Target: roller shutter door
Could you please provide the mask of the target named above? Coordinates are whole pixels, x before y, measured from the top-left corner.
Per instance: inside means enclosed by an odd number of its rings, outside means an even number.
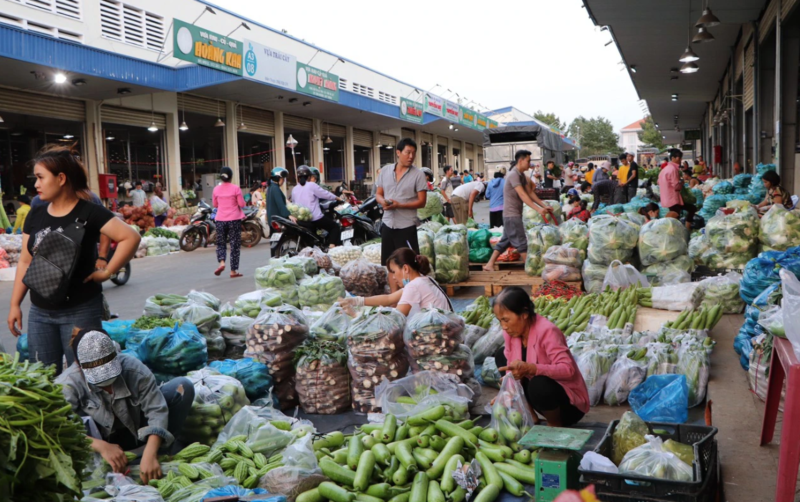
[[[246,132],[255,134],[275,137],[275,131],[274,112],[255,108],[243,106],[240,112],[241,116],[240,120],[246,125]]]
[[[343,138],[346,137],[346,127],[340,125],[324,123],[322,127],[323,132],[325,136],[339,137]]]
[[[284,129],[292,129],[312,133],[313,127],[312,119],[305,118],[288,115],[284,115]]]
[[[226,116],[226,106],[225,102],[198,96],[186,94],[178,94],[178,107],[180,111],[185,111],[223,118]]]
[[[412,130],[413,129],[402,128],[401,131],[401,139],[404,138],[409,138],[415,140],[416,140],[416,131]]]
[[[472,158],[472,156],[474,152],[474,145],[470,143],[466,143],[465,146],[466,153],[469,158]]]
[[[6,112],[55,118],[80,122],[85,122],[86,118],[85,103],[84,101],[63,98],[9,89],[0,88],[0,112]]]
[[[422,141],[431,144],[433,143],[433,136],[429,133],[422,132]]]
[[[373,132],[369,131],[357,129],[353,129],[353,144],[356,146],[366,147],[369,148],[373,147]]]
[[[743,61],[745,42],[744,37],[739,43],[736,48],[734,56],[734,74],[737,81],[742,77]]]
[[[166,118],[164,114],[143,111],[111,106],[103,106],[101,109],[101,119],[103,124],[113,124],[135,126],[146,128],[150,126],[153,121],[157,127],[163,131],[166,127]]]
[[[382,134],[380,136],[380,143],[384,146],[390,145],[390,146],[394,147],[396,146],[398,141],[396,137],[394,136]]]
[[[437,144],[440,145],[448,145],[449,141],[448,138],[440,136],[438,138]]]
[[[752,41],[745,50],[744,65],[744,84],[743,97],[744,109],[748,110],[753,107],[754,101],[754,70],[753,66],[754,58],[754,44]]]
[[[771,0],[761,20],[759,28],[759,42],[763,42],[772,31],[775,25],[776,16],[780,0]]]

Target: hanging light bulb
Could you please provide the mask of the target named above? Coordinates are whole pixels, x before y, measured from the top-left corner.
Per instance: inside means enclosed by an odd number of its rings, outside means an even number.
[[[185,121],[186,120],[182,121],[179,127],[179,130],[183,131],[187,131],[189,128]]]
[[[247,126],[246,126],[243,121],[238,127],[237,130],[242,131],[247,129]]]
[[[151,132],[156,132],[159,130],[154,121],[152,121],[150,126],[149,126],[147,130]]]
[[[325,144],[329,144],[333,143],[332,138],[331,140],[330,136],[327,136],[324,141]]]
[[[704,43],[713,42],[716,38],[710,33],[709,33],[705,27],[700,27],[697,33],[692,40],[693,43]]]
[[[224,121],[220,118],[218,118],[214,125],[214,127],[224,127],[225,125]]]
[[[707,28],[714,27],[720,24],[720,20],[713,14],[707,3],[706,4],[706,8],[703,10],[701,18],[696,22],[695,27],[699,28],[703,27]]]
[[[687,46],[685,51],[678,61],[685,63],[692,62],[696,61],[700,59],[692,50],[690,46]]]
[[[687,62],[681,67],[680,72],[686,74],[690,74],[699,71],[699,67],[696,63],[692,62]]]

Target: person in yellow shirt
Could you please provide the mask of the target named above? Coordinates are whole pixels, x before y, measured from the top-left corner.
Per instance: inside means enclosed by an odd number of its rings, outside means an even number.
[[[594,175],[594,164],[590,162],[588,165],[588,171],[585,176],[585,181],[589,183],[590,184],[592,184],[592,180]]]
[[[26,195],[20,195],[17,200],[20,202],[20,207],[16,211],[16,217],[14,226],[12,231],[14,234],[18,233],[19,228],[20,234],[23,229],[25,220],[31,208],[30,205],[30,198]]]

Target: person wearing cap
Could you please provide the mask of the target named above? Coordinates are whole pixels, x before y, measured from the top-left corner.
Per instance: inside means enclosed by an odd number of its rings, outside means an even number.
[[[599,169],[596,169],[592,180],[592,184],[605,180],[611,180],[609,172],[611,168],[611,163],[608,161],[604,161],[600,163]]]
[[[143,483],[163,477],[158,460],[159,450],[172,445],[191,410],[194,397],[194,386],[187,377],[174,378],[160,387],[150,369],[134,357],[119,353],[116,345],[103,330],[77,329],[71,343],[75,361],[54,382],[62,385],[62,392],[75,413],[84,419],[93,449],[118,473],[126,472],[127,461],[124,452],[144,447],[140,464],[140,476]]]
[[[230,250],[231,278],[243,277],[238,271],[239,266],[241,243],[241,223],[244,218],[243,208],[245,204],[242,192],[239,186],[232,183],[233,172],[230,167],[222,167],[220,175],[222,183],[214,187],[212,198],[213,207],[217,209],[215,220],[216,224],[216,255],[219,265],[213,274],[219,276],[224,271],[226,259],[227,245],[230,244]]]
[[[292,216],[289,211],[286,202],[286,197],[281,188],[285,183],[288,177],[288,170],[282,167],[276,167],[271,170],[269,182],[267,180],[266,197],[266,203],[267,221],[269,225],[273,217],[278,216],[289,219],[295,223],[297,223],[296,217]]]

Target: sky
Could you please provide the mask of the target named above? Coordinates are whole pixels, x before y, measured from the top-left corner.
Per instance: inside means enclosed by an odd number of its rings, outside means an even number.
[[[615,44],[604,46],[612,37],[594,26],[580,0],[497,0],[487,3],[432,0],[425,1],[381,2],[370,0],[351,0],[339,4],[318,0],[306,0],[302,2],[255,2],[251,0],[225,0],[224,7],[277,30],[286,29],[289,34],[422,89],[430,89],[439,84],[434,93],[447,96],[447,89],[492,109],[512,106],[531,114],[538,110],[555,113],[566,124],[579,115],[586,117],[603,116],[611,121],[616,131],[644,117],[633,84],[620,63],[622,59]]]

